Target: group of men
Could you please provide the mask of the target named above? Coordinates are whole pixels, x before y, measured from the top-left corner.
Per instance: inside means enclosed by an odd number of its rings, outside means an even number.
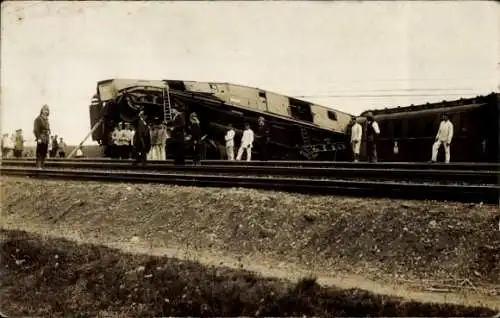
[[[258,122],[258,133],[260,137],[257,142],[257,148],[259,152],[261,160],[266,161],[268,160],[268,146],[271,138],[270,133],[270,128],[266,123],[264,117],[259,117]],[[253,130],[250,128],[250,124],[246,122],[239,148],[237,153],[236,160],[241,160],[245,151],[246,153],[246,160],[251,162],[252,154],[252,150],[255,138]],[[235,131],[230,123],[229,128],[225,136],[226,148],[226,154],[228,160],[234,160],[234,143]]]
[[[447,114],[442,114],[439,128],[435,138],[435,141],[432,146],[431,162],[436,162],[438,153],[440,146],[444,147],[445,153],[445,163],[450,163],[450,147],[453,136],[453,126]],[[377,140],[380,133],[380,129],[378,124],[375,120],[373,115],[371,112],[366,115],[366,150],[369,163],[370,162],[377,162]],[[359,161],[361,142],[362,142],[363,130],[360,117],[357,117],[351,129],[351,145],[354,156],[354,163]],[[396,155],[399,151],[399,146],[397,140],[394,143],[394,152]]]
[[[22,133],[22,129],[18,129],[15,134],[10,135],[7,133],[3,135],[1,141],[1,156],[7,158],[13,157],[19,158],[23,156],[24,146],[25,141]]]

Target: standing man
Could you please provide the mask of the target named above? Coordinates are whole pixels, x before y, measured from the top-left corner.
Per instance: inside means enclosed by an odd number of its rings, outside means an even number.
[[[441,118],[441,122],[436,136],[435,141],[432,147],[432,158],[431,160],[434,164],[437,160],[437,156],[440,146],[443,145],[445,152],[445,163],[450,163],[450,147],[453,136],[454,131],[453,130],[453,125],[449,119],[449,116],[446,114],[442,114]]]
[[[354,162],[359,162],[360,147],[362,138],[362,127],[360,123],[360,119],[359,117],[355,119],[355,122],[351,129],[351,145],[354,156]]]
[[[172,121],[173,123],[172,131],[174,159],[174,164],[179,164],[183,165],[185,162],[185,153],[184,155],[185,149],[184,143],[185,135],[184,137],[185,129],[185,119],[183,113],[177,109],[172,109],[173,115]]]
[[[200,154],[201,133],[201,129],[199,120],[194,112],[190,114],[190,131],[193,153],[193,165],[199,165],[200,163]]]
[[[251,161],[251,149],[253,144],[254,138],[254,134],[250,127],[250,123],[245,123],[245,128],[241,141],[240,148],[239,148],[236,160],[241,160],[241,158],[243,154],[243,150],[246,150],[247,157],[247,161]]]
[[[24,147],[24,138],[22,133],[22,129],[17,129],[16,132],[14,146],[14,156],[17,158],[21,158],[23,153]]]
[[[370,111],[366,116],[367,118],[366,137],[367,135],[366,150],[367,148],[368,161],[373,163],[377,162],[377,142],[380,131],[378,123],[375,120],[373,115]]]
[[[266,123],[264,117],[259,117],[258,120],[259,128],[258,126],[259,142],[258,141],[259,148],[260,158],[263,162],[268,160],[268,147],[270,140],[271,136],[270,135],[270,129],[268,125]]]
[[[34,128],[33,132],[37,143],[36,152],[36,164],[37,168],[42,169],[47,155],[49,140],[50,133],[49,116],[49,107],[45,104],[41,109],[40,113],[34,121]]]
[[[139,113],[139,117],[137,121],[136,130],[134,137],[134,143],[136,155],[136,160],[135,164],[139,163],[139,161],[142,165],[146,165],[147,155],[151,148],[151,140],[150,131],[148,126],[145,120],[145,115],[143,109]]]
[[[58,153],[60,158],[65,158],[66,152],[65,153],[66,147],[66,145],[62,137],[59,140],[59,153]]]
[[[228,125],[229,129],[225,135],[226,149],[227,159],[231,161],[235,160],[234,159],[234,142],[235,132],[231,123]]]

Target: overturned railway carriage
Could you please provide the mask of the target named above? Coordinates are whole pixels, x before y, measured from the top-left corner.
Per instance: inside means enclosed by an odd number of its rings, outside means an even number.
[[[103,118],[103,123],[92,133],[92,139],[106,148],[110,142],[110,134],[115,124],[121,121],[134,122],[137,118],[139,109],[144,109],[149,121],[156,117],[169,121],[171,108],[182,109],[187,119],[191,112],[196,112],[201,122],[202,135],[206,135],[207,159],[221,159],[225,143],[224,138],[228,124],[232,124],[236,132],[235,141],[237,147],[241,138],[245,122],[249,122],[258,140],[257,123],[259,117],[264,117],[270,130],[269,159],[282,160],[314,159],[319,160],[346,160],[349,151],[346,145],[346,130],[351,118],[351,115],[319,105],[256,88],[226,83],[217,83],[186,81],[162,80],[155,81],[118,79],[100,81],[97,86],[97,92],[90,107],[90,120],[93,127]],[[254,146],[253,152],[258,160],[259,154]]]
[[[389,109],[367,111],[362,113],[362,118],[371,111],[379,125],[381,132],[377,147],[378,156],[380,161],[422,162],[431,160],[431,149],[441,121],[441,114],[445,113],[449,115],[454,127],[454,134],[451,146],[451,162],[499,162],[499,93],[492,93],[488,95],[473,98],[420,105],[414,105]],[[443,162],[444,152],[441,147],[438,154],[438,160]],[[394,150],[395,142],[397,142],[398,148],[397,155]]]

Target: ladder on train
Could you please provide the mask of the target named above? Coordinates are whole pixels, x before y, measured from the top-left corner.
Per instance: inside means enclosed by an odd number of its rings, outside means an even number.
[[[168,87],[167,87],[163,89],[163,106],[164,118],[164,122],[167,122],[171,120],[172,118],[172,112],[170,96]]]

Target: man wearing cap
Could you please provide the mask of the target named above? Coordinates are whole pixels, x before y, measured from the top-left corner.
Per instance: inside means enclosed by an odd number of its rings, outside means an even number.
[[[366,149],[369,162],[373,162],[373,163],[377,162],[377,142],[380,131],[378,123],[375,120],[373,114],[370,112],[366,114],[367,121],[366,132],[367,141],[366,144]]]
[[[174,160],[174,164],[184,164],[185,160],[184,138],[185,138],[184,134],[185,130],[185,121],[183,113],[177,109],[172,109],[173,116],[172,121],[174,126],[171,128],[172,132]]]
[[[140,162],[142,165],[146,165],[147,155],[151,148],[151,140],[150,131],[148,126],[145,120],[145,114],[142,109],[139,113],[139,117],[137,121],[136,127],[136,131],[134,135],[134,144],[136,156],[136,164]]]
[[[200,161],[200,153],[201,133],[201,129],[199,119],[197,118],[197,114],[193,112],[193,113],[190,114],[190,129],[191,141],[193,152],[193,164],[195,165],[199,165]]]
[[[261,162],[262,161],[267,161],[268,159],[268,148],[271,136],[270,135],[270,129],[268,125],[266,123],[264,117],[260,116],[258,119],[258,125],[259,123],[258,131],[259,137],[257,141],[258,141],[258,149]]]
[[[36,165],[39,169],[43,168],[44,163],[47,156],[50,132],[49,118],[49,107],[45,104],[41,109],[40,113],[34,121],[34,128],[33,132],[37,143],[36,152]]]

